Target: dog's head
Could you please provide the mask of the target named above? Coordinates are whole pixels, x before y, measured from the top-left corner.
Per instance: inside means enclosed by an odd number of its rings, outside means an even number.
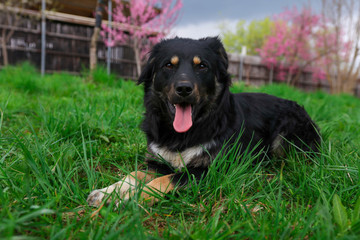
[[[156,45],[152,50],[148,61],[138,81],[139,84],[145,83],[145,102],[150,101],[156,101],[157,105],[161,105],[162,112],[165,111],[168,118],[172,123],[175,131],[181,133],[186,132],[192,127],[193,123],[199,121],[216,108],[217,100],[224,90],[227,89],[230,83],[230,78],[227,72],[228,62],[227,55],[221,41],[217,38],[206,38],[198,40],[179,38],[164,40]]]

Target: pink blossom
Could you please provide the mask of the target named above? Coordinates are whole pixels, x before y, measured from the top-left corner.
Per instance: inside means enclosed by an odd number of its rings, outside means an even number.
[[[262,48],[258,51],[264,62],[269,67],[276,66],[275,72],[278,79],[283,81],[289,76],[295,75],[306,68],[311,67],[314,81],[325,79],[326,75],[324,69],[330,66],[334,61],[336,53],[341,56],[341,60],[345,60],[350,54],[352,44],[351,40],[346,42],[343,38],[337,36],[335,32],[329,25],[326,19],[320,14],[314,14],[310,7],[305,7],[300,11],[295,7],[291,10],[287,9],[283,12],[273,17],[274,25],[271,33],[267,38]],[[274,59],[281,64],[275,64]]]
[[[158,42],[168,34],[179,16],[180,12],[179,11],[182,7],[182,0],[175,0],[175,3],[171,0],[133,0],[129,1],[115,0],[116,5],[113,9],[113,25],[111,30],[107,25],[103,24],[101,34],[106,45],[111,46],[127,44],[131,43],[135,53],[136,54],[135,48],[139,52],[140,61],[144,60],[146,55],[149,51],[151,46]]]

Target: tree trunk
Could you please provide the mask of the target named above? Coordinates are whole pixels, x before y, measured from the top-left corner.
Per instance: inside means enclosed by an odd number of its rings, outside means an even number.
[[[90,66],[90,70],[92,71],[96,68],[97,62],[97,42],[100,30],[100,29],[95,27],[94,30],[94,32],[91,38],[90,47]]]
[[[272,63],[271,66],[269,77],[269,83],[272,84],[273,82],[273,76],[274,70],[274,66]]]
[[[4,66],[8,65],[9,63],[8,58],[8,54],[6,46],[8,41],[9,41],[14,33],[14,31],[16,30],[12,29],[7,33],[7,31],[4,27],[2,30],[1,46],[3,55],[3,62]],[[10,22],[11,16],[8,10],[6,8],[5,11],[7,13],[5,25],[9,24],[10,26],[11,20]],[[15,19],[12,26],[17,26],[17,23],[18,21],[16,17],[13,19]]]
[[[136,64],[137,76],[139,77],[141,73],[141,65],[140,50],[138,46],[138,41],[139,41],[136,37],[133,41],[133,47],[135,58]]]
[[[6,66],[8,65],[8,57],[6,45],[6,33],[4,28],[2,31],[1,47],[2,49],[3,61],[3,65]]]
[[[286,79],[287,85],[293,85],[291,84],[292,82],[292,71],[289,69],[291,68],[289,68],[287,76],[287,81]]]
[[[89,65],[90,71],[92,71],[96,68],[97,62],[97,41],[99,37],[99,34],[101,26],[102,17],[103,9],[102,4],[103,6],[103,0],[97,0],[97,2],[95,14],[95,23],[93,35],[92,34],[90,45],[90,50],[89,54],[90,56],[90,60]]]
[[[293,79],[293,83],[292,81],[293,86],[297,86],[298,83],[300,79],[301,75],[303,72],[305,68],[302,68],[298,69],[298,70],[294,78]]]

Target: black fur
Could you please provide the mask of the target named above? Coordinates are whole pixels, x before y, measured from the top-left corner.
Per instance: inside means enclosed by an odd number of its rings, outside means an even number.
[[[302,150],[316,152],[320,141],[318,129],[304,109],[295,102],[260,93],[248,93],[232,94],[229,90],[231,79],[227,71],[228,65],[227,55],[221,41],[217,38],[207,38],[198,40],[175,38],[176,39],[165,40],[154,46],[147,63],[139,79],[139,84],[144,83],[144,104],[146,110],[142,128],[146,135],[150,153],[157,155],[156,151],[149,146],[153,144],[174,154],[186,151],[187,149],[211,142],[208,146],[207,151],[197,155],[187,163],[188,171],[199,178],[207,169],[212,160],[218,153],[226,141],[235,139],[243,128],[240,144],[253,148],[258,144],[254,152],[263,154],[269,157],[289,148],[290,142]],[[174,112],[173,103],[183,106],[192,105],[192,126],[187,132],[179,133],[173,128]],[[149,159],[148,164],[149,168],[164,174],[172,173],[173,168]],[[181,172],[174,175],[174,182],[179,182],[183,184],[187,182],[186,174]],[[180,61],[176,64],[172,64],[170,59],[176,55]],[[195,64],[193,60],[194,56],[200,57],[202,64]],[[182,96],[181,91],[189,90],[190,95]],[[275,142],[278,141],[282,144],[274,150]],[[187,88],[176,87],[184,83]],[[161,156],[167,161],[166,156]]]

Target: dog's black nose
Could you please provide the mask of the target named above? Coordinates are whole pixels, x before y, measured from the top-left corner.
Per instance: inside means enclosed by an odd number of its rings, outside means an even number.
[[[180,81],[182,82],[177,82],[175,85],[175,90],[177,94],[183,97],[189,96],[193,91],[193,84],[191,82],[185,81]]]

